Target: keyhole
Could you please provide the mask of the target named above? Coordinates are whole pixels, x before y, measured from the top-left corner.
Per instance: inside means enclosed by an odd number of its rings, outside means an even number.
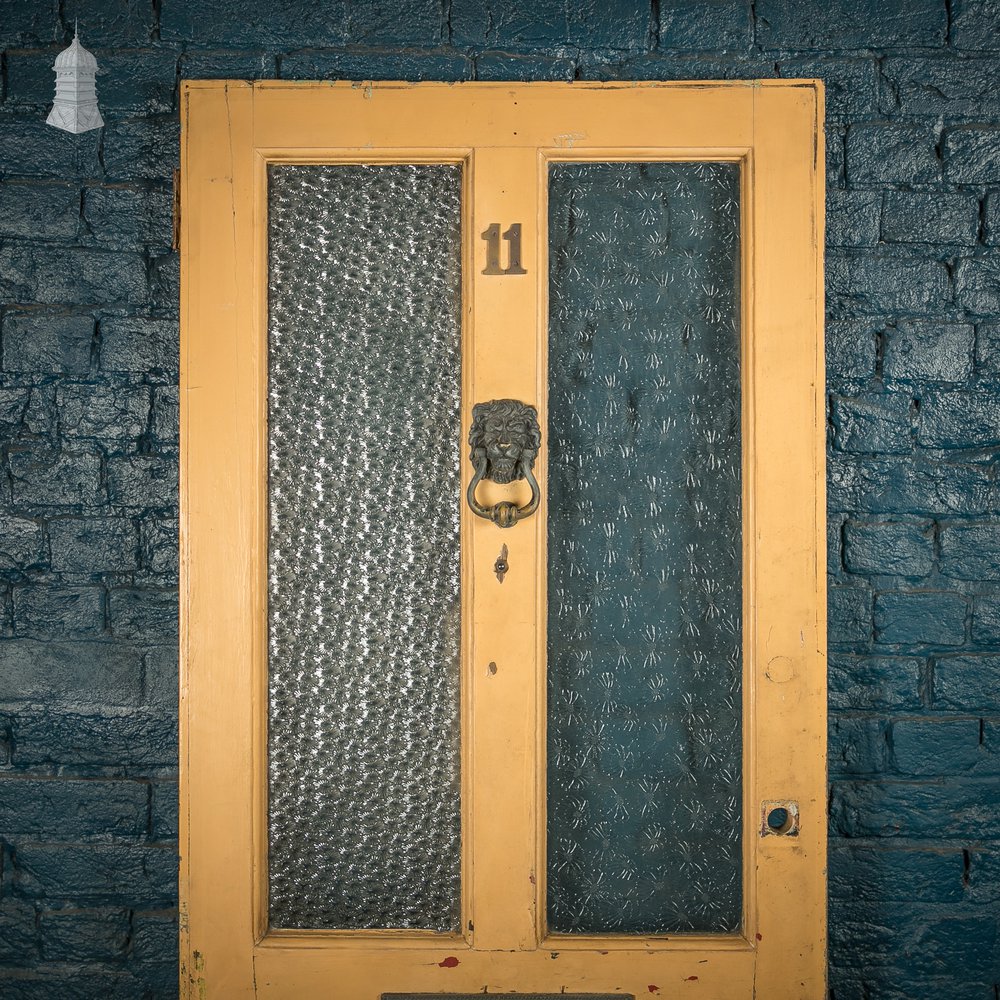
[[[502,584],[505,575],[509,569],[508,558],[508,546],[504,544],[494,566],[494,571],[497,577],[498,581]]]

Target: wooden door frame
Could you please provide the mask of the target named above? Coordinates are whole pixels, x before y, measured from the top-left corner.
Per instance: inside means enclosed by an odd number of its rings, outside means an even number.
[[[700,997],[737,1000],[736,981],[819,1000],[825,989],[826,636],[823,315],[824,178],[821,82],[447,84],[190,81],[182,85],[181,380],[181,990],[189,997],[306,997],[336,982],[350,1000],[373,1000],[384,991],[576,990],[689,992]],[[550,161],[605,160],[734,160],[742,166],[744,433],[744,920],[741,934],[642,937],[547,935],[544,926],[544,788],[545,536],[542,516],[503,534],[521,564],[538,568],[536,585],[516,592],[514,613],[535,624],[525,630],[501,682],[485,680],[485,662],[504,626],[485,600],[499,529],[463,514],[463,924],[457,936],[398,931],[268,931],[266,917],[266,170],[275,162],[456,162],[464,164],[465,302],[463,428],[468,428],[473,393],[536,400],[545,427],[546,247],[527,239],[525,263],[534,279],[484,282],[471,256],[479,217],[532,220],[545,232],[545,177]],[[795,836],[769,836],[761,817],[766,803],[795,799],[800,825]],[[492,823],[473,787],[473,772],[489,783]]]

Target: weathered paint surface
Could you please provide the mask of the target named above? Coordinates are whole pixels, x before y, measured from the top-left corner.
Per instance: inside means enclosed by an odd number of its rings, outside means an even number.
[[[73,138],[43,125],[52,92],[51,60],[70,39],[74,9],[39,0],[1,0],[0,37],[6,72],[0,115],[0,407],[6,474],[0,485],[2,621],[0,644],[0,959],[5,997],[151,998],[176,996],[175,760],[177,256],[171,252],[170,183],[177,156],[176,77],[486,79],[823,77],[828,99],[828,372],[830,396],[831,984],[835,998],[993,998],[1000,978],[997,912],[1000,884],[1000,495],[995,465],[1000,419],[1000,4],[994,0],[746,0],[583,3],[413,0],[402,4],[252,3],[238,15],[210,0],[95,0],[80,9],[82,36],[107,72],[97,80],[106,129]]]

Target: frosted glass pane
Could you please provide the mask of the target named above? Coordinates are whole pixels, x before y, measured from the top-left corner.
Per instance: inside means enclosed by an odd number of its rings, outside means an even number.
[[[618,164],[555,164],[550,175],[548,770],[548,921],[552,931],[639,933],[733,930],[739,926],[741,903],[741,494],[739,303],[739,168],[733,164]]]
[[[459,918],[460,840],[459,657],[460,265],[460,167],[440,165],[336,166],[272,166],[269,176],[269,848],[270,922],[276,927],[456,929]]]

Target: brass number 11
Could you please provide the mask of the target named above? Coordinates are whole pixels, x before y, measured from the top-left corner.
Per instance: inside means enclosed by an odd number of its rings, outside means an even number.
[[[500,224],[492,223],[481,235],[487,244],[486,255],[486,266],[481,273],[485,275],[516,275],[528,273],[521,265],[521,223],[516,223],[511,225],[503,234],[502,238],[508,242],[508,266],[505,270],[500,268]]]

